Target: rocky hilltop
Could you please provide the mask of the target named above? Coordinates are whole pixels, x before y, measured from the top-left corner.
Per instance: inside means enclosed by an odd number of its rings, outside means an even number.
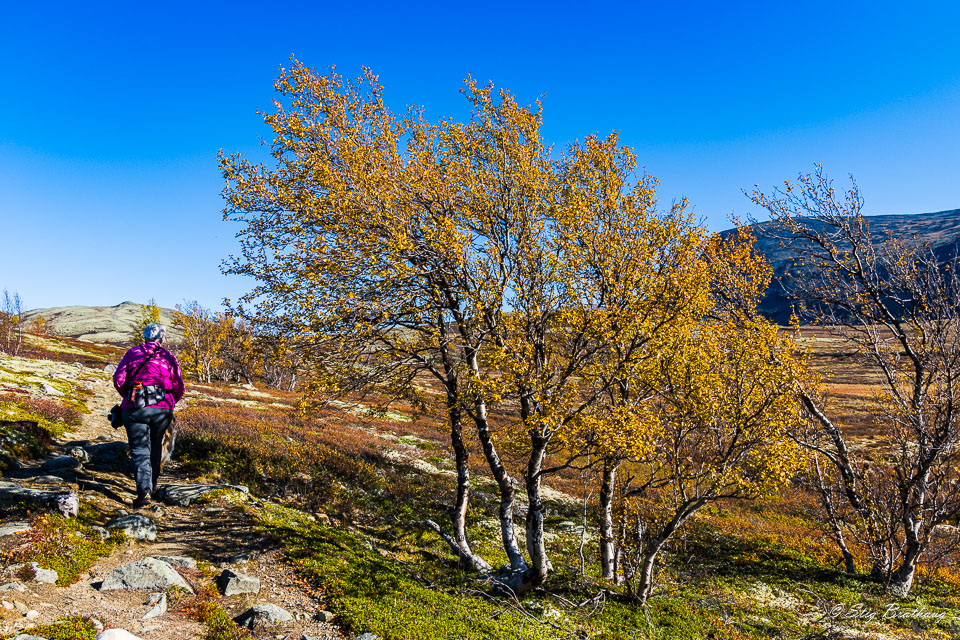
[[[890,237],[905,238],[915,238],[917,242],[928,243],[941,258],[952,258],[960,252],[960,209],[918,214],[868,216],[869,229],[875,241],[880,244]],[[758,222],[751,226],[757,239],[756,249],[767,258],[774,271],[774,279],[761,305],[761,311],[776,322],[785,323],[789,321],[791,306],[795,301],[788,294],[791,277],[783,275],[788,267],[794,272],[809,273],[811,266],[794,266],[792,258],[796,255],[800,240],[781,245],[780,240],[770,237],[769,232],[774,222]],[[731,234],[733,230],[721,232],[721,235]]]
[[[28,324],[41,316],[45,319],[48,333],[56,336],[74,338],[90,342],[125,345],[129,343],[131,334],[141,316],[141,304],[127,301],[114,306],[65,306],[31,310],[23,315]],[[182,339],[182,334],[172,325],[173,309],[161,308],[160,321],[168,327],[168,342],[175,343]]]

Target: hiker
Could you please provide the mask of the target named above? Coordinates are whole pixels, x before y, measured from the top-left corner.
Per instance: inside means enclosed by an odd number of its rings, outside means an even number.
[[[166,336],[166,329],[161,323],[150,323],[144,330],[144,343],[128,350],[118,365],[113,377],[115,387],[123,398],[121,404],[123,421],[127,434],[137,487],[137,497],[132,506],[137,508],[150,504],[151,496],[155,494],[163,460],[164,438],[168,437],[168,447],[172,449],[174,406],[184,395],[184,385],[179,364],[174,356],[162,346]]]

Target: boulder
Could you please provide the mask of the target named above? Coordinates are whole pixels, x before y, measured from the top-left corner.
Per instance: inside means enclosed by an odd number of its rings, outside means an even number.
[[[116,628],[112,628],[103,631],[97,636],[96,640],[140,640],[142,639],[123,629]]]
[[[55,511],[66,517],[73,517],[77,515],[79,508],[79,499],[76,493],[63,490],[44,490],[23,488],[13,482],[0,482],[0,506],[22,506]]]
[[[117,590],[143,590],[160,591],[165,590],[169,587],[179,587],[192,593],[191,587],[170,564],[153,558],[145,558],[114,569],[103,581],[100,587],[100,591]]]
[[[225,569],[217,579],[217,585],[222,595],[227,596],[251,594],[255,595],[259,593],[260,589],[260,582],[257,577],[237,572],[230,569]]]
[[[45,461],[40,465],[40,469],[44,471],[53,471],[72,470],[79,469],[81,464],[76,458],[69,456],[56,456]]]
[[[280,623],[292,621],[294,618],[290,613],[276,605],[267,603],[256,605],[234,619],[239,626],[253,630]]]
[[[197,561],[193,558],[186,556],[177,556],[157,555],[152,557],[165,562],[173,566],[177,566],[193,570],[197,570]]]
[[[99,471],[127,472],[130,467],[129,445],[122,441],[108,441],[86,446],[84,449],[89,456],[89,461],[86,465],[91,469]]]
[[[65,484],[65,480],[59,476],[49,475],[43,475],[31,478],[31,481],[36,484],[41,484],[54,485]]]
[[[90,461],[90,454],[82,446],[76,446],[69,449],[68,454],[82,464]]]
[[[30,531],[32,527],[27,522],[13,522],[0,526],[0,537],[2,537],[14,534],[26,532]]]
[[[245,494],[249,494],[249,490],[246,486],[238,485],[216,484],[212,485],[200,484],[174,484],[160,487],[156,495],[157,499],[161,500],[170,505],[179,506],[188,506],[204,494],[218,490],[231,490],[240,492]]]
[[[130,514],[109,521],[104,527],[108,530],[114,529],[122,531],[128,538],[142,540],[152,541],[156,540],[157,534],[156,524],[151,518],[138,514]]]
[[[26,567],[30,567],[33,574],[32,581],[51,584],[55,584],[59,576],[56,571],[42,568],[35,562],[24,563],[12,565],[7,568],[7,572],[15,574],[21,571]]]

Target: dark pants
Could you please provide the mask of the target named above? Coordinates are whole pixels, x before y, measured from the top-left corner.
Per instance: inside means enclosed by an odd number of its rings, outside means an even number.
[[[173,410],[150,407],[141,409],[124,409],[122,413],[130,450],[137,488],[138,497],[142,498],[156,491],[162,453],[162,440],[173,416]]]

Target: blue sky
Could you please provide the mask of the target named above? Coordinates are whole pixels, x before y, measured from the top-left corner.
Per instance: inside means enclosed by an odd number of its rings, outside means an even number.
[[[217,151],[259,153],[259,136],[269,135],[256,111],[270,109],[276,72],[293,55],[310,66],[356,76],[364,64],[377,72],[395,109],[424,104],[430,116],[464,116],[467,106],[458,91],[467,73],[510,89],[527,104],[544,95],[544,136],[560,148],[588,134],[618,130],[649,173],[660,178],[663,204],[685,195],[712,229],[726,229],[730,215],[758,214],[740,190],[775,185],[820,161],[835,178],[853,172],[866,196],[868,213],[912,213],[960,208],[960,3],[844,2],[428,3],[72,3],[51,3],[32,8],[26,3],[5,3],[0,29],[0,286],[19,291],[28,308],[155,299],[166,307],[191,298],[211,306],[243,292],[250,283],[220,275],[218,264],[235,249],[235,227],[222,221]]]

